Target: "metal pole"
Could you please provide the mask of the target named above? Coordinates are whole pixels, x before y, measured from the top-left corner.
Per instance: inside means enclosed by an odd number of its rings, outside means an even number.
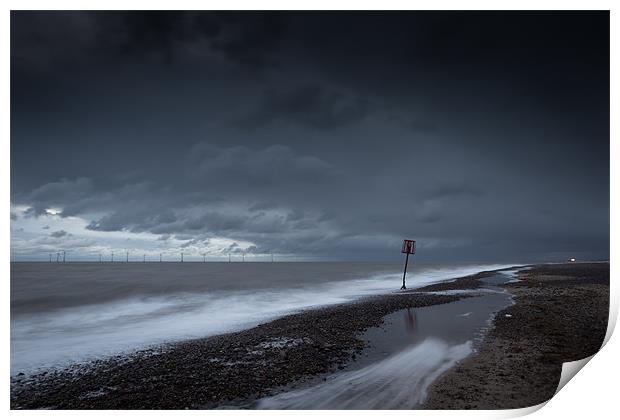
[[[406,253],[406,259],[403,276],[403,281],[402,285],[401,290],[406,290],[405,280],[407,271],[408,259],[409,253]]]
[[[66,251],[63,251],[63,263],[67,262],[66,261]]]

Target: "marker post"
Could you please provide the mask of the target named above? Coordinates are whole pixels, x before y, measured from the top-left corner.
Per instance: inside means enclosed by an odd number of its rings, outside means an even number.
[[[411,240],[405,239],[403,242],[403,247],[402,245],[401,253],[405,253],[406,255],[406,259],[404,269],[402,287],[401,285],[401,290],[406,290],[406,277],[408,262],[408,258],[410,254],[415,254],[415,240]]]

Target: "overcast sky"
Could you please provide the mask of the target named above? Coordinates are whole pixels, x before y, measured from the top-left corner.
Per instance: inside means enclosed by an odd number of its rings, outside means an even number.
[[[244,253],[257,260],[272,252],[282,259],[398,260],[403,237],[418,240],[417,259],[461,261],[527,261],[609,257],[609,16],[608,12],[568,13],[241,13],[11,12],[11,259],[47,259],[49,253],[66,250],[73,260],[130,252],[131,258],[189,255],[188,259],[217,258]]]

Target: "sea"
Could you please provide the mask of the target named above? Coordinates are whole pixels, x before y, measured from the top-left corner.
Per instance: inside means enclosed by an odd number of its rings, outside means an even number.
[[[182,340],[205,337],[249,328],[281,316],[310,308],[347,302],[366,296],[398,292],[402,283],[403,263],[320,262],[170,263],[40,263],[12,262],[11,267],[11,350],[11,375],[31,374],[149,348]],[[408,266],[407,287],[413,288],[489,270],[506,268],[517,264],[471,264],[415,263]]]

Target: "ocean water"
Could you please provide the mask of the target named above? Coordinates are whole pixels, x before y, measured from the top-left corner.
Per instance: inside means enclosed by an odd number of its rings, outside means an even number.
[[[162,343],[207,336],[244,329],[283,315],[312,307],[341,303],[365,296],[398,291],[402,280],[402,263],[307,263],[11,263],[11,375],[23,372],[27,374],[89,360],[137,350]],[[407,280],[408,287],[413,288],[482,271],[507,267],[513,264],[414,264],[409,265]]]

